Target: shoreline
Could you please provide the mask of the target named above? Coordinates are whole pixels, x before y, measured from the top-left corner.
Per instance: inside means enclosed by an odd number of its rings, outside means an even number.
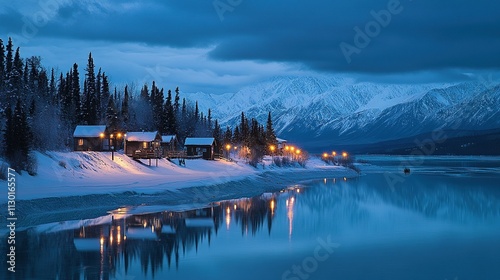
[[[132,182],[128,185],[121,185],[127,178],[116,173],[110,178],[121,179],[121,183],[111,184],[107,180],[108,185],[93,185],[97,180],[86,180],[86,177],[80,178],[81,174],[66,183],[49,186],[46,181],[37,186],[33,185],[22,191],[18,190],[16,209],[18,220],[18,226],[27,228],[49,223],[73,220],[91,219],[99,217],[124,206],[133,209],[139,207],[146,208],[152,205],[159,212],[183,205],[196,208],[206,206],[213,202],[223,200],[257,196],[266,192],[274,192],[302,182],[327,178],[349,177],[358,176],[356,172],[345,167],[324,165],[321,161],[314,158],[306,168],[298,167],[278,167],[254,168],[247,165],[225,162],[194,160],[187,162],[187,167],[191,166],[191,170],[183,169],[175,172],[187,171],[189,175],[184,177],[177,174],[163,174],[167,170],[175,169],[169,161],[162,161],[163,166],[152,168],[147,167],[146,174],[131,174],[135,178],[139,178],[138,182]],[[51,177],[41,175],[29,179],[42,181]],[[53,172],[53,165],[47,165],[43,168]],[[27,180],[19,180],[19,190]],[[142,177],[149,178],[139,185]],[[156,176],[152,176],[151,169],[153,173],[164,172]],[[24,195],[30,190],[34,190],[30,195]],[[6,207],[6,202],[1,201],[2,207]]]

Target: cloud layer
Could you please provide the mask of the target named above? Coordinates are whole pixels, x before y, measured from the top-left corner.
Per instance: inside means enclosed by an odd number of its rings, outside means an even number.
[[[108,51],[130,47],[120,54],[125,59],[134,52],[133,61],[141,56],[147,61],[148,50],[156,54],[160,51],[177,56],[181,53],[192,58],[185,66],[178,60],[179,65],[161,65],[168,73],[183,76],[206,72],[202,79],[211,80],[210,75],[219,82],[225,82],[220,76],[227,76],[226,82],[239,82],[228,77],[244,75],[238,79],[244,79],[250,72],[242,73],[242,67],[249,67],[259,71],[269,67],[268,74],[276,74],[290,69],[332,73],[382,74],[392,75],[404,72],[418,72],[441,71],[449,69],[464,69],[481,71],[500,68],[500,5],[499,1],[477,0],[445,0],[441,1],[407,0],[337,1],[317,0],[313,1],[215,0],[204,1],[194,0],[145,0],[104,1],[90,0],[82,1],[60,0],[36,1],[29,0],[13,2],[0,9],[0,37],[13,36],[22,46],[52,49],[50,42],[66,41],[67,47],[85,46],[91,48],[94,43],[108,46]],[[118,50],[110,56],[116,57],[121,52]],[[142,70],[153,66],[145,63]],[[39,42],[49,43],[44,48]],[[196,65],[196,60],[201,61],[201,67]]]

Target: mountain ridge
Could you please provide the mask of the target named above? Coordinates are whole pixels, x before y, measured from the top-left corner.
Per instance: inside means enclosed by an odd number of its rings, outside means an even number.
[[[458,83],[426,84],[382,84],[363,82],[358,82],[354,79],[343,77],[285,77],[276,77],[255,85],[246,87],[237,92],[217,95],[200,92],[186,95],[187,99],[198,100],[200,110],[212,109],[213,117],[219,119],[221,126],[237,126],[242,111],[250,118],[255,118],[264,124],[269,111],[272,112],[275,129],[280,137],[302,144],[309,149],[324,145],[367,144],[413,136],[439,128],[463,130],[480,130],[500,127],[500,86],[496,85],[488,87],[481,83],[471,81]]]

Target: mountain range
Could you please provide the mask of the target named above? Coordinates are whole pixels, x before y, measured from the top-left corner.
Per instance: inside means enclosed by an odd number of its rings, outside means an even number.
[[[334,147],[340,145],[344,146],[366,144],[411,137],[438,129],[447,130],[449,136],[464,135],[464,131],[476,131],[500,128],[500,84],[488,85],[479,81],[471,82],[432,84],[390,84],[359,82],[352,78],[340,77],[277,77],[242,89],[235,93],[215,94],[201,92],[184,94],[190,100],[198,100],[200,109],[204,111],[212,109],[213,117],[218,119],[222,127],[228,125],[233,127],[239,123],[241,112],[264,123],[270,110],[272,114],[274,125],[278,136],[300,145],[313,151]]]

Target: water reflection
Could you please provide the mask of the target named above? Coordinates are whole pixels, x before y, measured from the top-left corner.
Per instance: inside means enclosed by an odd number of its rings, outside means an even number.
[[[260,245],[270,247],[281,254],[276,260],[293,258],[283,266],[291,266],[295,254],[301,255],[301,251],[283,251],[283,241],[293,244],[306,244],[320,236],[332,235],[345,247],[370,244],[380,244],[384,241],[412,240],[423,238],[430,240],[443,232],[459,233],[466,230],[474,231],[473,237],[490,234],[500,233],[500,191],[490,178],[446,178],[435,176],[411,176],[400,186],[389,189],[381,174],[351,179],[347,178],[334,179],[326,178],[306,187],[294,186],[280,192],[264,194],[258,197],[218,202],[206,208],[180,212],[171,211],[129,216],[125,208],[113,212],[113,219],[109,223],[85,226],[76,229],[40,233],[33,229],[18,233],[17,261],[19,269],[16,273],[17,279],[118,279],[134,274],[135,279],[164,279],[170,272],[181,273],[194,273],[189,269],[203,262],[208,262],[219,253],[230,258],[239,256],[239,252],[253,248],[257,253],[247,252],[249,260],[261,258],[263,249]],[[267,270],[281,271],[268,262]],[[250,240],[248,246],[242,240]],[[6,248],[2,247],[3,257]],[[490,244],[494,248],[499,244]]]

